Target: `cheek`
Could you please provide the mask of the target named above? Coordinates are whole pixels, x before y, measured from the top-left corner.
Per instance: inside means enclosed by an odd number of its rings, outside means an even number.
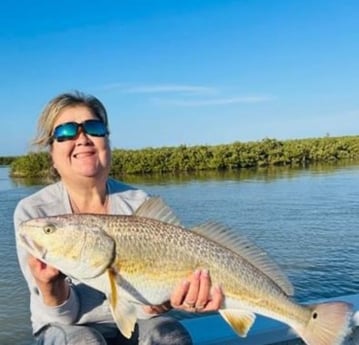
[[[55,167],[60,165],[64,163],[65,162],[67,157],[69,156],[72,149],[72,145],[71,145],[70,141],[68,142],[58,143],[54,143],[52,149],[50,153]]]
[[[100,155],[99,154],[100,158],[101,164],[103,167],[110,167],[111,161],[111,153],[109,149],[105,149],[107,150],[102,151]]]
[[[101,147],[101,149],[108,149],[110,148],[109,139],[106,137],[102,138],[104,137],[95,138],[98,140],[96,140],[98,148],[99,147]]]
[[[103,160],[109,161],[111,158],[111,151],[108,139],[102,139],[98,141],[96,145],[99,153],[100,158],[103,162]]]

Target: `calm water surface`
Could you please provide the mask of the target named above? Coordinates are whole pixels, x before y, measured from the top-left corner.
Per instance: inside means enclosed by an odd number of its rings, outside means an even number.
[[[133,178],[127,182],[156,195],[161,195],[174,210],[185,225],[190,227],[209,220],[219,221],[237,230],[266,250],[284,269],[295,286],[296,294],[295,298],[299,301],[332,297],[359,292],[359,247],[358,243],[359,219],[359,164],[352,165],[316,167],[301,170],[279,169],[231,174],[209,174],[162,178]],[[25,181],[15,181],[8,178],[8,169],[0,166],[0,216],[2,220],[2,239],[0,243],[0,344],[12,344],[25,345],[30,343],[30,331],[27,288],[18,268],[14,246],[12,215],[18,201],[42,187]]]

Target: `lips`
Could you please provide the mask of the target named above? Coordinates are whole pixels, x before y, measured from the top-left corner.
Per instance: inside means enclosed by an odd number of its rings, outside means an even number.
[[[95,153],[94,151],[88,151],[86,152],[80,152],[73,154],[73,157],[76,158],[83,158],[90,157],[96,154]]]

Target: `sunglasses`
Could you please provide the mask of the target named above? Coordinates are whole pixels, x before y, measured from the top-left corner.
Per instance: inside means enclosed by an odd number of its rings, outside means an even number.
[[[109,132],[106,126],[103,121],[95,119],[90,119],[92,120],[87,120],[81,123],[71,122],[64,123],[56,127],[55,128],[52,137],[52,139],[58,142],[62,142],[76,138],[78,135],[81,128],[85,134],[97,137],[103,137],[110,133]]]

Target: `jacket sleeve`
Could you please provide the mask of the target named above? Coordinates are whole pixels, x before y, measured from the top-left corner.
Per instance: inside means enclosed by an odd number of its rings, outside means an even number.
[[[70,285],[70,291],[69,298],[62,304],[58,306],[48,306],[43,303],[42,297],[28,266],[27,261],[28,253],[19,243],[17,236],[19,225],[20,223],[29,219],[42,216],[46,216],[44,209],[31,203],[31,197],[20,201],[15,210],[14,215],[14,223],[16,243],[16,247],[19,265],[26,281],[30,292],[30,297],[31,319],[34,333],[35,333],[44,326],[50,323],[55,322],[65,324],[71,324],[75,322],[78,316],[80,307],[79,303],[79,299],[75,291],[74,286]]]

